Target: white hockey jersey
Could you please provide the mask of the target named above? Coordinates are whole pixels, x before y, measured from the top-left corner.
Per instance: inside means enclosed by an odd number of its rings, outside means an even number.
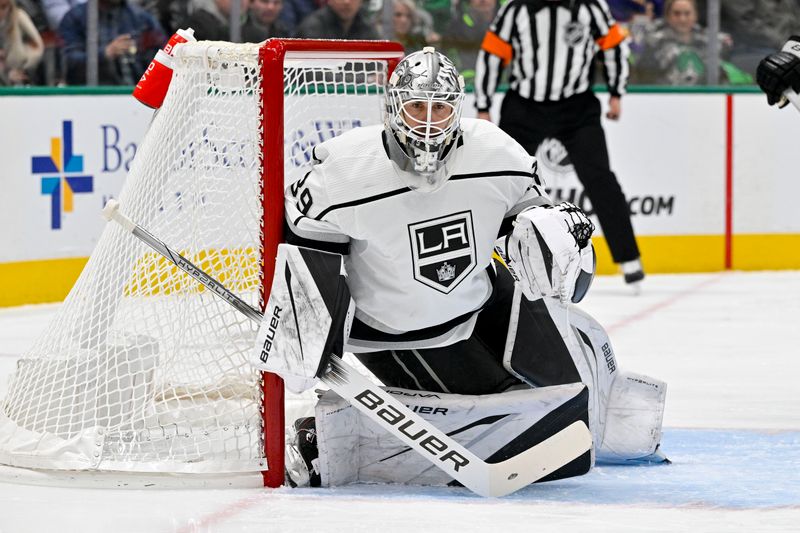
[[[537,172],[536,160],[508,135],[488,121],[462,118],[463,140],[446,164],[450,179],[437,192],[419,193],[407,188],[396,165],[392,163],[383,144],[383,126],[360,127],[319,145],[314,150],[315,164],[305,176],[286,188],[286,219],[295,244],[346,254],[348,284],[357,309],[347,349],[354,352],[446,346],[470,337],[477,313],[492,295],[492,251],[502,226],[507,233],[516,214],[527,207],[549,202]]]

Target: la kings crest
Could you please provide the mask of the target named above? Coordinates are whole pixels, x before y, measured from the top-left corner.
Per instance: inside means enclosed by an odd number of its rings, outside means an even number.
[[[452,291],[476,266],[476,251],[472,215],[471,211],[466,211],[408,225],[411,244],[414,278],[425,285],[446,294]]]

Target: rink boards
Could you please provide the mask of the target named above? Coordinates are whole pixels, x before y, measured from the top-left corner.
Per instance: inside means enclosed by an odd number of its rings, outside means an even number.
[[[612,165],[626,193],[647,271],[654,272],[781,269],[800,269],[800,218],[794,216],[794,205],[800,194],[798,139],[800,135],[800,115],[792,108],[780,110],[768,107],[762,94],[734,93],[633,93],[624,98],[621,122],[604,121]],[[0,113],[8,127],[0,128],[0,152],[4,192],[0,199],[0,306],[62,300],[74,282],[105,225],[98,213],[107,199],[118,194],[153,112],[118,90],[114,94],[45,94],[26,97],[12,93],[0,96]],[[560,143],[549,139],[539,150],[540,168],[553,199],[572,201],[591,213],[592,208]],[[600,274],[615,271],[600,232],[596,238]],[[473,115],[471,94],[464,115]],[[318,136],[323,140],[333,129],[328,128]],[[604,105],[608,95],[599,94]]]

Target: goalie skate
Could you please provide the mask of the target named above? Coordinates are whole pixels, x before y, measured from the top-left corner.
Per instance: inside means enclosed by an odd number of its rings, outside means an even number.
[[[293,487],[319,487],[322,483],[319,468],[316,427],[313,417],[305,417],[296,420],[293,426],[294,432],[293,438],[287,438],[288,443],[286,451],[286,465],[287,483]]]

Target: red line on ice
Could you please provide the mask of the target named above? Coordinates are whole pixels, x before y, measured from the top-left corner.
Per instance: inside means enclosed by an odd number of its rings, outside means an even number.
[[[261,490],[256,494],[236,501],[229,504],[217,511],[197,519],[189,519],[185,525],[177,529],[175,533],[191,533],[199,531],[206,531],[209,526],[222,522],[226,519],[236,515],[256,505],[265,501],[264,495],[267,493]]]
[[[633,323],[649,318],[659,311],[670,306],[686,297],[691,295],[710,285],[719,281],[725,277],[725,272],[718,275],[700,282],[677,293],[666,299],[656,303],[634,314],[606,327],[606,331],[610,333],[616,330],[621,329]]]

